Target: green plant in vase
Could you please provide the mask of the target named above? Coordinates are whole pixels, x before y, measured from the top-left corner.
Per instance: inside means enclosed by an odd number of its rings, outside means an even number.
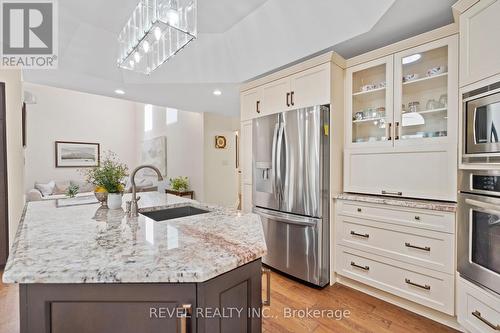
[[[172,190],[179,192],[187,191],[189,188],[189,181],[188,177],[178,176],[180,177],[170,178],[170,185]]]
[[[73,184],[69,186],[65,194],[70,198],[74,198],[78,194],[79,190],[80,189],[78,185],[74,184]]]
[[[98,167],[88,169],[83,171],[86,181],[96,186],[95,192],[100,194],[101,197],[103,192],[107,193],[107,204],[110,209],[117,209],[121,207],[121,197],[125,188],[124,183],[125,180],[128,175],[128,168],[125,163],[120,162],[115,153],[108,151],[105,155]]]

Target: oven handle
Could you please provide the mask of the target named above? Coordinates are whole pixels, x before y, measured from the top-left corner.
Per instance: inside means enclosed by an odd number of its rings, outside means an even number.
[[[500,209],[498,209],[498,205],[491,204],[476,200],[472,199],[466,198],[465,203],[473,206],[480,207],[484,212],[495,215],[500,215]]]

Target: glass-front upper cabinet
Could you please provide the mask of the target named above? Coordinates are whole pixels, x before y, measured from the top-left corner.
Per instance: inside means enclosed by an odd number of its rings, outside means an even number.
[[[393,56],[390,56],[349,68],[346,74],[346,106],[348,113],[346,116],[346,144],[355,147],[361,147],[367,145],[391,145],[391,124],[393,120],[392,103]]]
[[[456,124],[455,117],[457,117],[458,63],[456,58],[457,50],[457,41],[455,37],[449,37],[408,50],[396,54],[394,60],[394,139],[395,145],[418,144],[425,142],[443,143],[455,138],[457,130],[448,124]]]

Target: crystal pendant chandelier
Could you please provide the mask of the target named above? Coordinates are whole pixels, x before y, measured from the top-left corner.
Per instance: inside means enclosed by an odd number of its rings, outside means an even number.
[[[197,36],[197,5],[196,0],[140,0],[128,21],[118,36],[119,46],[119,55],[117,61],[119,67],[143,73],[149,74],[177,53]]]

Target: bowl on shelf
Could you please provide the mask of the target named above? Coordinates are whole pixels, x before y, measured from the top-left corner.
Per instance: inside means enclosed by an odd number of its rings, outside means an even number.
[[[407,82],[415,80],[419,78],[419,74],[415,73],[410,73],[412,74],[407,74],[403,75],[403,82]]]
[[[376,89],[377,86],[374,84],[369,84],[361,86],[361,91],[366,92],[371,90]]]
[[[431,68],[427,70],[427,76],[429,77],[441,74],[446,72],[446,67],[445,65],[442,65],[438,66]]]

